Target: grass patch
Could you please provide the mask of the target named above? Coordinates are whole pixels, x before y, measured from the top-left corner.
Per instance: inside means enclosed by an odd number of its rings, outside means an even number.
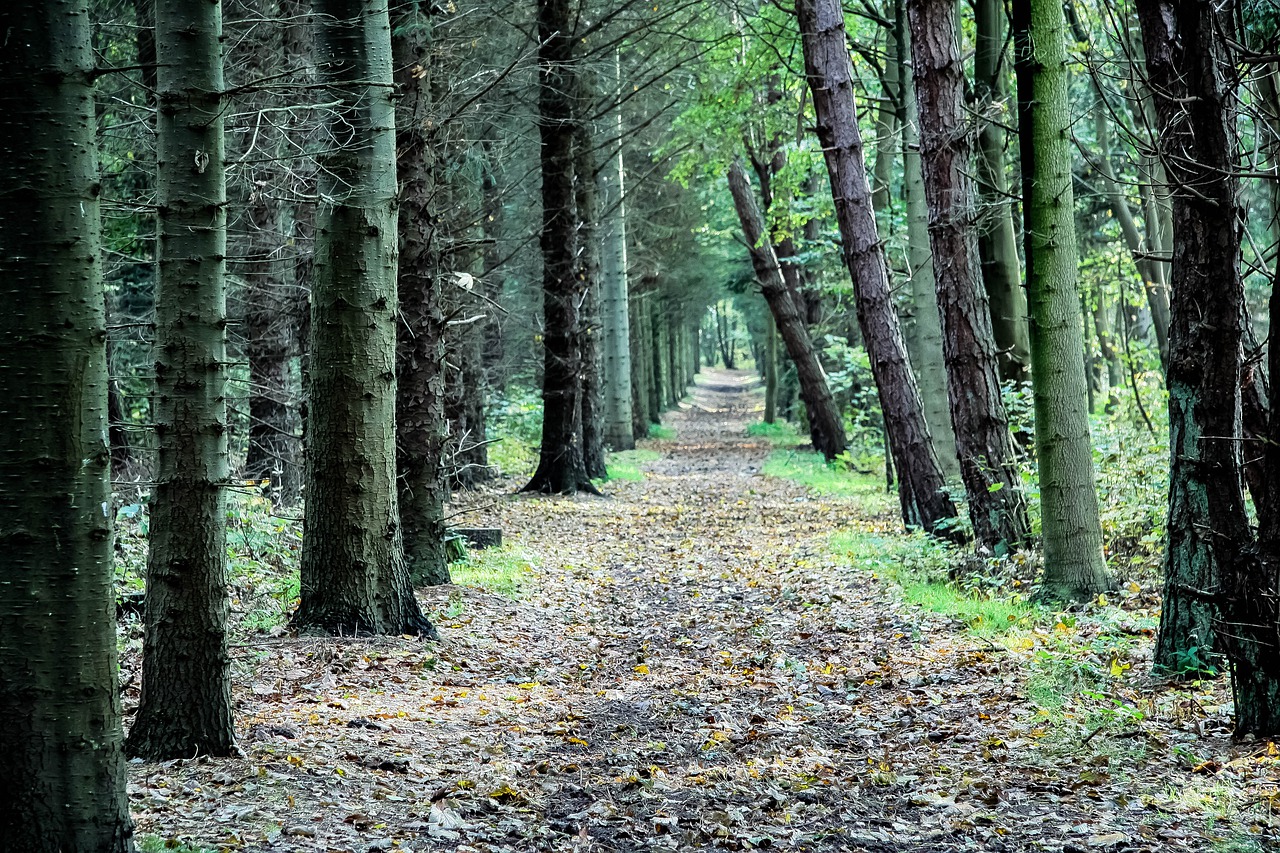
[[[453,584],[478,588],[515,600],[520,597],[521,588],[535,568],[522,549],[508,545],[501,547],[469,552],[466,558],[450,565],[450,573]]]
[[[141,853],[213,853],[212,848],[193,846],[175,839],[165,839],[155,835],[144,835],[137,838],[137,850]]]
[[[636,449],[627,451],[612,452],[607,455],[607,480],[643,481],[644,473],[641,468],[643,464],[655,461],[661,458],[661,454],[655,451],[643,449]]]
[[[650,439],[661,440],[674,440],[676,437],[676,430],[672,427],[661,424],[651,424],[649,429],[648,436]]]
[[[851,469],[839,462],[827,463],[820,454],[811,451],[793,450],[780,450],[772,452],[761,472],[766,476],[790,480],[804,486],[819,495],[838,497],[858,498],[866,514],[878,516],[897,511],[896,491],[886,492],[884,481],[878,476]]]
[[[797,443],[800,439],[799,433],[794,425],[788,421],[778,420],[773,423],[757,422],[748,425],[746,431],[747,437],[763,438],[774,444],[788,445]]]

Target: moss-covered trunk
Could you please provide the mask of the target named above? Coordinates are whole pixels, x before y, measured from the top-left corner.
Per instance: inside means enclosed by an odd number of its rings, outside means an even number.
[[[128,814],[117,668],[106,407],[108,391],[103,288],[99,265],[98,179],[94,154],[94,113],[88,5],[84,0],[50,0],[0,6],[0,155],[0,291],[8,308],[0,314],[0,607],[0,833],[4,849],[29,853],[129,853],[133,827]]]
[[[403,550],[396,484],[396,334],[397,314],[396,149],[390,31],[386,0],[315,0],[317,73],[331,103],[328,131],[339,144],[327,147],[319,159],[321,204],[316,216],[316,245],[312,297],[305,525],[301,563],[301,603],[294,620],[299,629],[332,633],[435,633],[414,598]]]
[[[899,475],[899,494],[904,523],[934,532],[948,531],[956,514],[933,445],[916,381],[909,364],[903,337],[890,290],[886,260],[871,206],[861,136],[858,128],[853,79],[842,7],[836,0],[799,0],[796,7],[801,33],[806,73],[817,120],[817,135],[823,149],[833,193],[845,264],[853,281],[860,329],[876,382],[892,453]]]
[[[1088,420],[1083,327],[1077,285],[1077,257],[1071,167],[1069,87],[1064,11],[1058,0],[1014,0],[1013,9],[1023,187],[1024,230],[1035,420],[1035,441],[1041,491],[1041,511],[1045,570],[1042,593],[1052,599],[1085,599],[1108,588]]]

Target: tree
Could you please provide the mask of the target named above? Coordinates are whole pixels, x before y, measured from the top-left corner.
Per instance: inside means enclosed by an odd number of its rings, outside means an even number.
[[[0,6],[0,30],[7,34],[0,52],[0,148],[6,163],[0,174],[0,288],[10,308],[0,314],[0,483],[0,539],[4,552],[0,584],[0,765],[6,793],[0,797],[0,830],[6,848],[31,853],[127,853],[132,850],[116,661],[107,418],[106,328],[99,252],[98,177],[94,152],[93,60],[86,0],[52,0]]]
[[[126,745],[129,754],[157,761],[200,754],[229,755],[235,747],[226,625],[230,607],[226,575],[226,488],[229,478],[226,409],[225,203],[221,3],[204,0],[176,0],[156,5],[157,101],[158,280],[156,314],[154,415],[158,440],[158,471],[152,493],[145,615],[144,662],[140,705]]]
[[[964,73],[960,53],[954,0],[908,0],[914,83],[920,119],[920,154],[929,218],[929,232],[938,309],[941,317],[951,419],[976,540],[996,554],[1024,543],[1030,531],[1000,386],[997,357],[986,291],[982,287],[973,185],[967,173],[973,144],[963,108]]]
[[[886,425],[890,452],[899,474],[899,496],[905,524],[945,534],[957,514],[945,484],[907,356],[898,318],[893,306],[883,246],[879,238],[870,201],[861,137],[858,129],[851,62],[848,54],[842,6],[834,0],[798,0],[796,7],[802,41],[806,74],[817,120],[817,133],[826,160],[842,242],[843,258],[854,284],[859,325],[870,360]]]
[[[306,512],[301,563],[301,602],[293,620],[300,629],[349,634],[413,633],[435,636],[414,597],[404,556],[397,500],[395,438],[397,270],[395,201],[397,195],[394,106],[389,18],[386,0],[315,0],[318,77],[333,106],[328,125],[331,142],[319,158],[321,203],[317,215],[310,349],[308,439],[305,485]]]
[[[392,48],[399,99],[397,105],[397,163],[400,186],[399,226],[400,246],[397,289],[402,321],[398,327],[396,424],[397,443],[398,496],[406,559],[414,586],[450,583],[444,514],[448,488],[443,467],[448,431],[445,415],[445,346],[446,326],[441,275],[432,253],[437,222],[431,205],[436,182],[434,153],[427,132],[432,118],[429,78],[425,72],[430,24],[416,2],[398,9],[393,24]]]
[[[797,371],[801,394],[810,422],[810,432],[815,449],[830,462],[847,448],[842,418],[831,393],[808,332],[791,292],[786,284],[771,242],[765,232],[765,225],[741,162],[735,159],[728,172],[729,185],[759,285],[775,322],[777,330]]]
[[[1052,599],[1085,599],[1108,588],[1092,458],[1085,385],[1083,330],[1077,287],[1077,265],[1072,176],[1065,17],[1059,0],[1014,0],[1013,14],[1022,172],[1026,274],[1031,330],[1031,363],[1035,417],[1035,444],[1041,491],[1041,511],[1045,570],[1042,593]]]

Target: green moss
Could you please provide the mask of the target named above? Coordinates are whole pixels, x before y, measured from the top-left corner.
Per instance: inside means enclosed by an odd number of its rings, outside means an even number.
[[[466,558],[449,566],[453,584],[479,588],[512,599],[519,598],[523,585],[534,572],[534,565],[522,549],[509,545],[501,547],[469,552]]]

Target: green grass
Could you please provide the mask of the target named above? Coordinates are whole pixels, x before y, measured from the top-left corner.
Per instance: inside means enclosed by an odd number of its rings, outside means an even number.
[[[778,420],[773,423],[757,422],[748,425],[746,431],[747,436],[767,439],[770,443],[785,445],[797,443],[800,439],[799,433],[794,425],[788,421]]]
[[[865,514],[877,516],[897,510],[896,490],[892,493],[886,492],[884,480],[878,476],[851,469],[838,462],[828,463],[816,452],[797,450],[776,450],[767,459],[761,472],[766,476],[790,480],[806,487],[816,494],[835,497],[858,498]]]
[[[669,426],[661,424],[652,424],[649,429],[648,436],[650,439],[663,440],[674,440],[676,437],[676,430]]]
[[[607,472],[609,480],[643,481],[644,473],[641,468],[643,464],[661,459],[661,454],[655,451],[642,449],[608,453],[607,460]]]
[[[450,565],[450,574],[454,584],[479,588],[512,599],[519,599],[522,587],[534,570],[533,565],[524,551],[514,546],[509,545],[501,547],[469,552],[466,558]]]
[[[137,840],[137,848],[140,853],[214,853],[212,848],[194,846],[174,839],[164,839],[155,835],[142,835]]]

